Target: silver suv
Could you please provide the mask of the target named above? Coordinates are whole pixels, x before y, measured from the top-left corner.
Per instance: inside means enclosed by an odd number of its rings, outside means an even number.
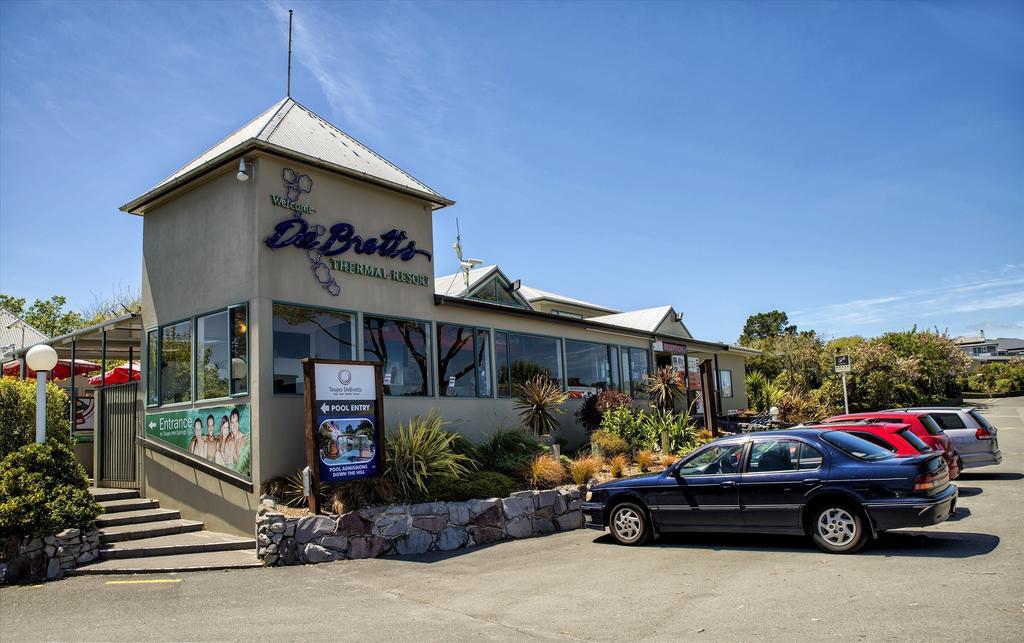
[[[1003,461],[997,438],[997,431],[975,407],[916,407],[891,410],[927,413],[943,430],[950,439],[961,460],[961,469],[997,465]]]

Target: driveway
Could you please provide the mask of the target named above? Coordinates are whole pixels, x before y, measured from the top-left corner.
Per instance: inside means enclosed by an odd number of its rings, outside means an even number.
[[[618,547],[599,532],[583,530],[482,548],[459,554],[340,562],[315,566],[146,577],[80,577],[41,586],[0,589],[0,636],[4,641],[51,640],[325,640],[438,640],[546,638],[580,640],[784,640],[935,639],[1022,640],[1024,630],[1024,397],[990,402],[983,411],[1000,430],[1003,465],[965,473],[959,481],[962,508],[956,519],[935,527],[891,532],[858,556],[824,555],[801,538],[756,536],[687,536],[667,538],[644,548]]]

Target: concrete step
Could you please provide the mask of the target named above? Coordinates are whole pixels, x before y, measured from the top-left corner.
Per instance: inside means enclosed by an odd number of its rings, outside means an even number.
[[[138,498],[140,495],[138,490],[132,489],[98,488],[92,486],[89,491],[97,501],[105,501]]]
[[[179,519],[174,519],[138,524],[130,524],[107,527],[99,529],[100,543],[102,544],[150,538],[154,537],[187,532],[201,531],[204,527],[203,522]]]
[[[123,525],[144,523],[177,519],[181,517],[179,511],[170,509],[159,509],[147,509],[131,511],[124,511],[100,515],[95,521],[97,527],[102,528]]]
[[[73,573],[77,575],[106,575],[129,574],[165,573],[250,568],[261,567],[254,549],[219,551],[145,557],[126,559],[110,559],[78,567]]]
[[[106,514],[127,511],[133,511],[159,508],[159,501],[153,499],[143,498],[128,498],[124,499],[119,499],[99,501],[99,503],[104,509]]]
[[[224,551],[247,550],[254,553],[256,549],[256,540],[252,538],[207,531],[190,532],[133,540],[114,542],[101,546],[99,554],[101,560],[115,560],[122,559],[193,554]]]

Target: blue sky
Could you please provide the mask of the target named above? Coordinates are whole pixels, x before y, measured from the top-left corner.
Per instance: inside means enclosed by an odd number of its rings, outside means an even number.
[[[952,332],[1024,337],[1024,6],[1019,3],[479,3],[1,3],[0,20],[0,290],[30,299],[63,292],[78,307],[140,280],[141,221],[116,209],[279,99],[285,91],[286,8],[296,9],[293,96],[458,204],[435,214],[436,273],[455,271],[450,245],[458,216],[466,251],[533,285],[626,310],[672,302],[696,337],[734,341],[747,314],[784,309],[797,324],[835,335],[935,326]]]

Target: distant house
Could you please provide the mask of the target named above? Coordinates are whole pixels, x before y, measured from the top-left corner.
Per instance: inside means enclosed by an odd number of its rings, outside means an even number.
[[[1024,339],[1010,338],[986,338],[984,332],[980,331],[979,336],[964,336],[958,337],[954,340],[958,347],[972,358],[976,365],[992,362],[1007,361],[1015,357],[1024,358]]]
[[[17,315],[0,307],[0,362],[5,362],[12,358],[16,350],[46,341],[50,338]]]

